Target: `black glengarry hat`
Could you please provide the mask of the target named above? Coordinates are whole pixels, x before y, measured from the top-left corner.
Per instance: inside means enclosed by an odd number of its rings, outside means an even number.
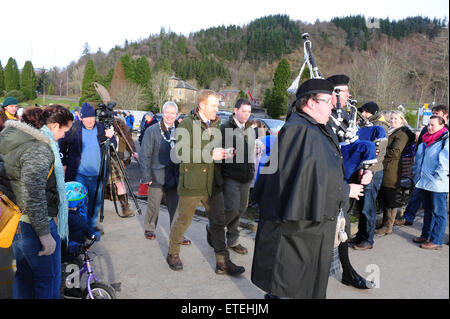
[[[327,80],[331,82],[335,86],[348,85],[350,78],[347,76],[343,74],[336,74],[338,75],[334,75],[326,79]]]
[[[329,94],[331,95],[334,89],[334,85],[330,82],[326,80],[322,79],[310,79],[301,84],[296,93],[296,99],[298,99],[304,96],[311,94],[315,94],[320,93]]]

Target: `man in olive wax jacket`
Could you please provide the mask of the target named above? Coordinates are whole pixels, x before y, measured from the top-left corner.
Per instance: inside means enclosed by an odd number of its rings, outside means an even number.
[[[180,124],[176,131],[177,139],[175,150],[177,156],[180,161],[180,171],[178,187],[179,202],[171,228],[169,248],[167,259],[169,266],[172,270],[182,270],[183,266],[179,254],[185,231],[189,228],[198,203],[202,203],[206,209],[210,225],[210,241],[216,253],[216,274],[223,274],[238,275],[245,271],[244,267],[240,267],[231,262],[225,243],[225,218],[220,171],[213,161],[220,161],[231,156],[221,147],[222,141],[219,125],[219,119],[216,115],[218,110],[219,100],[218,94],[210,90],[203,90],[198,93],[197,101],[198,105],[192,114],[188,115]]]

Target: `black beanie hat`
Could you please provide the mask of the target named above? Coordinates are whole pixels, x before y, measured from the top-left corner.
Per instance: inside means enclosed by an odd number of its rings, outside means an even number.
[[[82,104],[80,115],[81,118],[91,117],[95,117],[96,116],[94,107],[88,103],[87,104],[86,102]]]
[[[359,112],[366,111],[374,115],[379,111],[379,106],[374,102],[367,102],[359,108],[358,109]]]

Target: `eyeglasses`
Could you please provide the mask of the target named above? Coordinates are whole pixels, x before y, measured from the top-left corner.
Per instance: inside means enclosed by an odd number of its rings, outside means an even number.
[[[329,105],[332,104],[332,100],[330,99],[325,99],[315,98],[315,101],[319,102],[320,101],[325,103]]]

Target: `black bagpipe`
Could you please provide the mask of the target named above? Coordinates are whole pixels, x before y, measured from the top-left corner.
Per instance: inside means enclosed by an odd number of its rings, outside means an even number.
[[[334,92],[338,100],[330,118],[331,126],[338,138],[341,148],[345,170],[345,178],[347,182],[354,181],[358,178],[356,173],[361,169],[365,170],[371,165],[377,162],[376,155],[376,139],[386,137],[384,131],[381,127],[373,125],[363,117],[356,107],[357,101],[350,96],[346,103],[345,108],[341,106],[340,91],[337,87]],[[310,70],[310,74],[311,78],[325,79],[324,78],[317,65],[316,59],[312,53],[311,44],[308,33],[304,33],[302,37],[304,41],[304,62],[297,77],[288,89],[288,93],[295,94],[298,88],[301,77],[306,67]],[[363,126],[359,128],[358,120],[363,121]],[[290,106],[290,110],[294,109],[296,101]],[[364,135],[364,139],[359,137]],[[365,138],[370,136],[370,139]],[[366,132],[368,129],[370,133]]]

